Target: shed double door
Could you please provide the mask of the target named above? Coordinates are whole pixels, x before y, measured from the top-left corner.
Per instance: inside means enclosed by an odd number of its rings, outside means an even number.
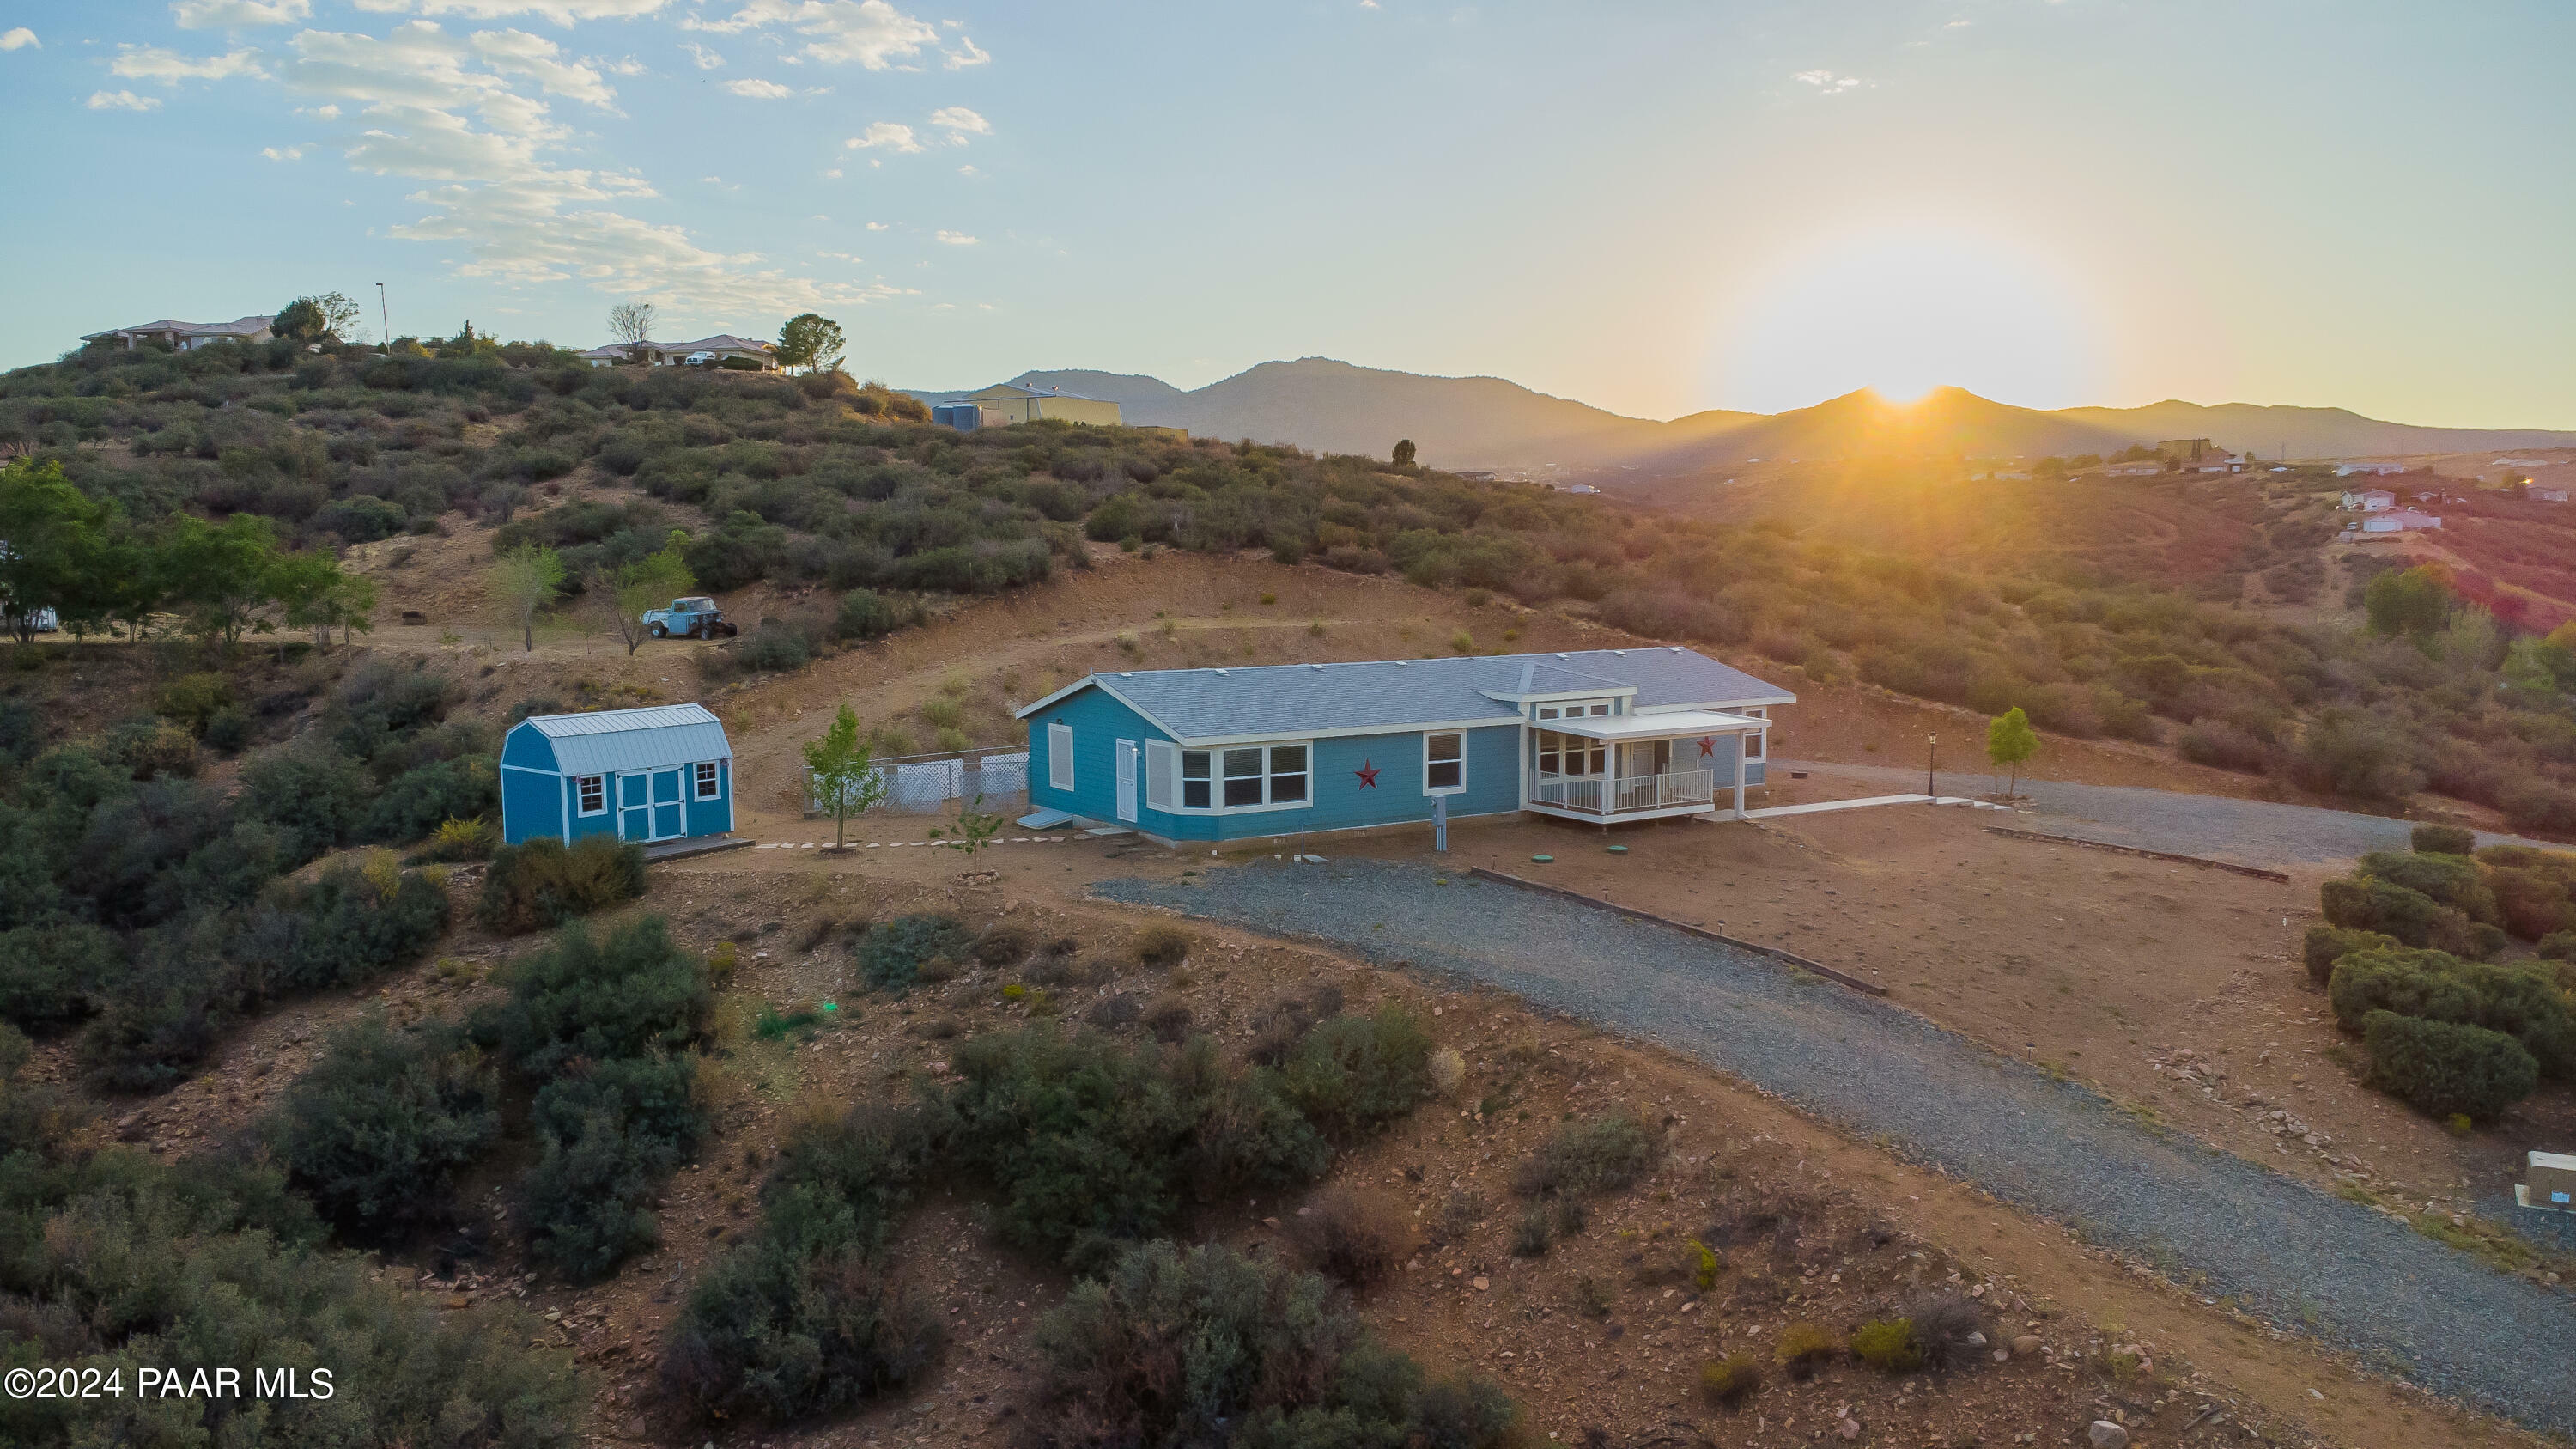
[[[674,769],[618,775],[618,838],[635,842],[649,842],[680,838],[685,832],[682,786],[684,770]]]

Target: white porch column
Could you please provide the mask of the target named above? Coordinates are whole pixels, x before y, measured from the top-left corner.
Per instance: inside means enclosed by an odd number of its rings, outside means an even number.
[[[1744,747],[1746,737],[1739,733],[1735,738],[1736,742],[1733,775],[1733,805],[1735,818],[1740,819],[1744,818],[1746,806],[1746,753]]]

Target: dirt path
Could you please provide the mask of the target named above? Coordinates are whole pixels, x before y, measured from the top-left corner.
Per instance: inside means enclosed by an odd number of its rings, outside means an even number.
[[[1401,962],[1493,986],[1672,1048],[2036,1212],[2199,1285],[2207,1300],[2233,1299],[2281,1328],[2304,1329],[2416,1380],[2545,1430],[2576,1429],[2576,1381],[2523,1369],[2576,1354],[2576,1321],[2561,1294],[2500,1274],[2369,1209],[2140,1121],[2094,1092],[1988,1050],[1911,1012],[1695,937],[1500,887],[1443,878],[1431,868],[1360,860],[1317,867],[1255,865],[1212,872],[1190,883],[1113,879],[1095,888],[1110,899],[1166,906],[1272,933],[1328,941],[1381,963]]]

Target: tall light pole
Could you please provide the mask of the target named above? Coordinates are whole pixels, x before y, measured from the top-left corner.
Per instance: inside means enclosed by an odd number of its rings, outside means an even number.
[[[1927,734],[1927,785],[1926,794],[1937,804],[1937,790],[1934,785],[1935,765],[1937,757],[1937,734]]]
[[[385,284],[381,282],[376,283],[380,294],[380,321],[384,328],[382,346],[387,356],[390,356],[390,345],[391,337],[389,321],[389,308],[387,304]]]

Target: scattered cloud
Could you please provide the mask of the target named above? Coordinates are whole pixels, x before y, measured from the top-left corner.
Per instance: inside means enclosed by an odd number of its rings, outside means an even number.
[[[968,177],[973,177],[980,174],[977,168],[972,163],[959,167],[959,174]]]
[[[127,110],[140,112],[157,108],[162,104],[159,98],[140,96],[130,90],[108,91],[95,91],[87,100],[86,107],[93,110]]]
[[[383,13],[406,13],[416,10],[426,16],[455,16],[470,20],[492,20],[528,15],[568,28],[582,21],[638,18],[655,14],[668,6],[672,0],[416,0],[354,0],[358,9]]]
[[[935,232],[935,239],[942,244],[954,246],[972,246],[980,244],[980,239],[974,235],[943,229]]]
[[[864,224],[867,231],[884,231],[889,229],[889,224],[881,222],[871,221]]]
[[[826,170],[823,174],[829,179],[842,179],[844,175],[842,168],[835,167]]]
[[[698,68],[703,69],[714,69],[723,67],[727,63],[724,57],[694,41],[681,43],[681,48],[691,54]]]
[[[937,27],[899,10],[885,0],[744,0],[730,17],[712,20],[693,15],[682,22],[685,28],[711,33],[732,34],[778,26],[806,38],[800,56],[825,64],[856,63],[869,70],[884,70],[901,61],[911,61],[938,39]]]
[[[592,61],[600,68],[610,73],[624,77],[642,76],[648,73],[648,67],[640,60],[630,55],[615,61]]]
[[[930,124],[950,131],[953,144],[966,145],[968,134],[989,135],[993,134],[991,124],[976,111],[962,106],[951,106],[935,110],[929,118]]]
[[[222,55],[199,58],[156,47],[126,45],[110,66],[111,73],[121,78],[151,80],[173,85],[183,79],[217,80],[239,76],[265,80],[267,74],[259,63],[259,51],[243,48]]]
[[[840,252],[824,251],[818,251],[816,255],[823,258],[837,260],[852,264],[863,264],[864,259],[858,255]]]
[[[723,82],[724,89],[738,96],[757,99],[782,99],[793,95],[794,91],[790,87],[765,79],[745,78]]]
[[[844,144],[847,149],[884,149],[899,153],[917,153],[924,149],[910,126],[889,122],[877,122],[870,124],[862,136],[848,138]]]
[[[564,59],[554,42],[527,32],[514,30],[476,32],[470,42],[478,57],[496,73],[533,79],[544,92],[602,107],[610,105],[615,94],[595,68]]]
[[[1860,78],[1849,76],[1837,76],[1834,72],[1824,69],[1812,69],[1792,74],[1791,79],[1817,88],[1826,93],[1834,93],[1862,86],[1864,82]]]
[[[310,0],[174,0],[171,8],[180,29],[230,29],[298,23],[308,18],[311,10]]]
[[[305,152],[303,146],[288,146],[286,147],[263,147],[260,153],[264,158],[278,162],[294,162],[303,159]]]
[[[41,44],[34,31],[21,25],[0,33],[0,53],[27,47],[41,48]]]
[[[969,37],[959,36],[960,49],[944,52],[943,68],[950,71],[956,71],[988,63],[992,57]]]

